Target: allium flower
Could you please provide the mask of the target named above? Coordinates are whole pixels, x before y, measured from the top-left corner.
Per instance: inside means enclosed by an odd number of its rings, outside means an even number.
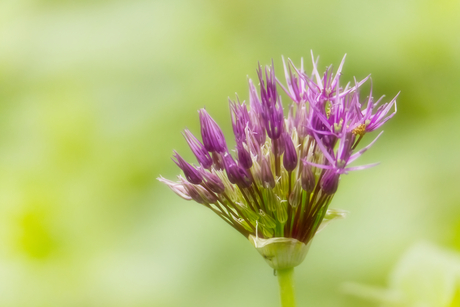
[[[291,269],[301,263],[315,234],[332,220],[345,217],[345,211],[327,209],[338,188],[340,176],[354,170],[364,169],[376,165],[348,166],[367,150],[381,134],[367,146],[357,150],[358,145],[366,134],[379,128],[396,113],[396,97],[385,103],[381,103],[383,97],[376,101],[372,96],[372,88],[369,96],[364,100],[360,98],[359,89],[369,78],[343,86],[339,85],[344,59],[335,75],[331,66],[320,76],[312,53],[313,70],[311,75],[305,74],[303,66],[296,68],[290,59],[287,64],[283,61],[287,86],[276,78],[274,65],[263,68],[259,65],[257,70],[259,89],[249,79],[249,107],[243,102],[230,100],[231,119],[236,142],[235,154],[231,155],[222,131],[205,109],[199,111],[202,143],[186,129],[184,135],[200,165],[194,166],[185,161],[177,152],[174,156],[175,162],[184,171],[185,179],[180,175],[178,183],[159,178],[181,197],[188,200],[192,199],[206,206],[252,242],[271,267],[280,272]],[[287,118],[285,118],[281,97],[278,92],[278,84],[291,100]]]

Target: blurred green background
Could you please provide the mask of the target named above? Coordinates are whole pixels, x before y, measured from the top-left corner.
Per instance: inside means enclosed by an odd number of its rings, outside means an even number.
[[[0,306],[23,307],[34,306],[130,306],[278,306],[278,287],[272,271],[247,241],[203,206],[182,200],[155,180],[160,174],[172,180],[180,171],[170,159],[173,148],[193,159],[180,132],[186,127],[199,134],[198,109],[205,106],[229,137],[232,131],[226,98],[238,92],[242,99],[247,99],[247,75],[254,79],[258,60],[264,65],[274,59],[276,69],[281,73],[281,54],[299,63],[303,56],[310,72],[309,50],[320,56],[320,68],[339,63],[344,53],[348,54],[343,77],[345,82],[373,73],[374,96],[387,95],[388,101],[400,91],[397,116],[386,125],[384,136],[359,160],[359,164],[381,161],[378,167],[344,176],[332,206],[350,211],[349,218],[331,225],[316,238],[306,261],[296,270],[298,306],[375,306],[371,303],[343,294],[341,284],[350,281],[385,287],[390,270],[403,252],[416,241],[425,240],[460,251],[459,125],[460,121],[460,1],[446,0],[259,1],[165,0],[0,0]]]

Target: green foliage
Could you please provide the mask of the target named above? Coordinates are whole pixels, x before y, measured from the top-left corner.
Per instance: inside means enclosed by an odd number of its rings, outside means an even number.
[[[435,246],[427,244],[419,244],[414,246],[405,253],[391,273],[389,281],[389,289],[382,289],[354,284],[347,284],[344,289],[356,295],[382,302],[381,307],[415,307],[419,306],[434,307],[450,307],[458,306],[458,294],[460,291],[460,255],[447,251]]]

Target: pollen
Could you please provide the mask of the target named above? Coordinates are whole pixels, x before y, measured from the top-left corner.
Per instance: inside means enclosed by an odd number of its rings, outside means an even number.
[[[360,125],[353,129],[352,132],[355,135],[363,136],[366,132],[366,124],[360,124]]]

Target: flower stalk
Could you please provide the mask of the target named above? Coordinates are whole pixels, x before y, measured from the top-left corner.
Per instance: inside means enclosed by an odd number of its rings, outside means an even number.
[[[294,268],[288,268],[290,269],[277,270],[276,273],[277,274],[280,291],[281,305],[283,307],[296,307],[295,300],[294,282],[293,278],[294,272]]]

